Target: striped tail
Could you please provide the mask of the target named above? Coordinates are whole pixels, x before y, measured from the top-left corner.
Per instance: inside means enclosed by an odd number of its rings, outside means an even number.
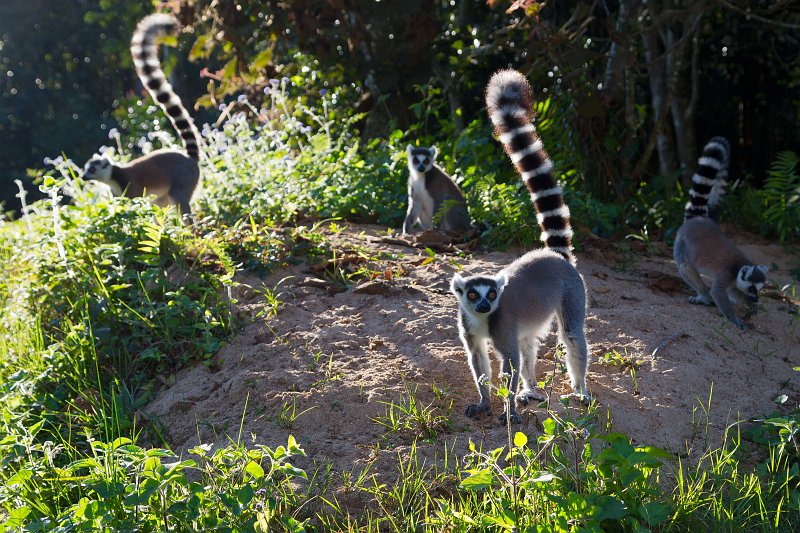
[[[178,21],[173,16],[165,14],[153,14],[146,17],[138,24],[131,41],[131,51],[137,74],[153,99],[160,105],[167,115],[183,142],[188,156],[199,162],[199,135],[191,117],[165,76],[158,58],[158,46],[155,42],[157,38],[166,34],[176,34],[178,29]]]
[[[719,208],[727,183],[730,154],[730,145],[725,138],[717,136],[710,139],[703,149],[702,153],[698,161],[698,167],[692,178],[692,186],[689,192],[690,200],[685,207],[685,220],[696,217],[709,217],[711,213],[716,213]]]
[[[537,212],[537,220],[541,230],[541,238],[546,247],[560,254],[573,264],[577,261],[572,252],[572,229],[570,225],[570,212],[563,199],[562,190],[552,173],[553,165],[547,154],[532,122],[534,116],[532,91],[525,77],[516,70],[500,70],[493,75],[486,89],[486,102],[488,113],[497,135],[525,183]]]

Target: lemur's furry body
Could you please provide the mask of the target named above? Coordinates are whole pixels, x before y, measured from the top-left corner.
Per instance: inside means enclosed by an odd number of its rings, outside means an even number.
[[[423,229],[431,229],[434,225],[434,217],[440,210],[445,209],[435,228],[446,232],[463,233],[472,228],[465,198],[458,186],[446,172],[435,164],[436,148],[415,148],[409,144],[407,151],[409,172],[408,185],[408,210],[403,225],[403,234],[409,233],[416,223]]]
[[[166,113],[184,143],[185,152],[166,149],[158,150],[125,164],[115,164],[106,156],[95,155],[85,164],[84,179],[96,180],[107,184],[116,195],[124,194],[129,197],[156,195],[155,203],[162,205],[177,205],[183,214],[190,214],[190,200],[199,180],[199,135],[191,117],[165,76],[158,58],[158,45],[155,40],[164,35],[177,33],[178,21],[170,15],[155,14],[144,18],[138,25],[131,40],[131,52],[137,72],[145,88]]]
[[[694,174],[690,200],[685,207],[685,221],[677,232],[673,250],[674,258],[680,275],[698,294],[688,299],[690,303],[709,305],[714,303],[726,318],[742,329],[750,326],[738,318],[733,307],[741,297],[752,305],[758,302],[758,292],[763,288],[768,267],[754,264],[724,234],[716,222],[709,217],[709,207],[717,209],[721,195],[714,193],[721,189],[718,182],[726,180],[730,149],[726,140],[720,137],[713,137],[706,146],[698,162],[698,171]],[[710,290],[701,278],[701,272],[712,279]]]
[[[496,132],[527,186],[537,210],[537,216],[546,248],[529,252],[517,259],[495,276],[454,276],[450,288],[459,300],[459,331],[480,396],[479,403],[467,406],[466,416],[474,417],[491,410],[489,389],[486,383],[491,381],[492,370],[487,351],[487,341],[491,341],[502,362],[502,372],[510,376],[509,387],[512,396],[507,415],[515,424],[520,421],[515,408],[515,400],[523,404],[543,397],[535,391],[536,383],[535,367],[540,341],[549,331],[554,317],[558,325],[559,337],[566,347],[566,362],[573,393],[587,399],[586,375],[588,364],[588,347],[585,337],[586,291],[583,279],[574,266],[568,208],[564,203],[561,189],[552,174],[552,165],[533,126],[533,99],[531,89],[523,75],[513,70],[495,72],[487,87],[486,104]],[[518,391],[520,375],[522,379],[522,389]]]

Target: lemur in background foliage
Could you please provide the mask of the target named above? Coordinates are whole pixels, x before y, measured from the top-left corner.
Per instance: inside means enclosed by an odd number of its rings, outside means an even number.
[[[758,294],[765,284],[768,267],[764,265],[754,265],[725,235],[710,215],[718,212],[727,179],[730,156],[730,146],[726,139],[714,136],[705,146],[699,159],[697,171],[693,174],[690,201],[686,204],[684,223],[677,232],[673,251],[675,261],[680,275],[698,294],[689,298],[689,303],[709,305],[715,304],[726,318],[740,328],[745,329],[753,326],[739,319],[733,309],[740,297],[750,303],[752,309],[758,301]],[[699,274],[706,274],[712,279],[710,291]]]
[[[183,215],[190,215],[190,201],[199,180],[199,134],[190,115],[166,78],[159,61],[157,39],[162,36],[176,34],[178,29],[178,22],[173,16],[164,14],[153,14],[140,21],[132,37],[131,52],[137,73],[142,83],[152,97],[166,113],[182,140],[185,148],[185,153],[177,150],[165,149],[157,150],[126,164],[113,162],[108,156],[95,154],[85,165],[83,179],[101,181],[109,186],[115,195],[125,194],[128,198],[155,194],[155,203],[160,206],[177,205]]]
[[[437,153],[436,147],[418,148],[408,145],[407,152],[409,173],[408,184],[408,210],[403,224],[402,233],[407,235],[416,223],[424,230],[434,228],[434,218],[440,217],[435,225],[437,229],[447,232],[458,233],[465,233],[472,228],[465,198],[458,186],[446,172],[434,163]]]
[[[550,330],[553,319],[557,321],[560,341],[566,346],[566,364],[573,392],[585,402],[589,399],[586,383],[588,364],[588,346],[585,338],[586,290],[583,278],[575,268],[568,206],[564,203],[561,188],[551,173],[553,166],[532,123],[534,112],[532,91],[524,76],[515,70],[502,70],[493,75],[486,89],[486,103],[495,131],[526,185],[535,206],[545,248],[526,253],[497,274],[463,277],[456,272],[451,283],[451,289],[459,301],[459,331],[480,396],[479,402],[466,407],[466,415],[473,418],[491,410],[489,387],[492,371],[487,351],[487,340],[491,342],[502,363],[502,372],[510,377],[509,388],[511,395],[507,413],[500,417],[501,421],[521,422],[515,408],[515,400],[525,406],[530,400],[542,400],[543,396],[535,391],[537,354],[541,340]],[[520,375],[522,379],[522,389],[518,391]]]

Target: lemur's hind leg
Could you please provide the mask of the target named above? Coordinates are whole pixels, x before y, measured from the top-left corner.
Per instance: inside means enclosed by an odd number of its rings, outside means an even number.
[[[697,295],[689,298],[688,301],[693,304],[712,305],[713,303],[709,290],[706,286],[697,270],[687,262],[677,263],[678,270],[681,277],[688,285],[696,291]]]
[[[522,381],[522,389],[516,394],[516,401],[523,405],[527,405],[531,401],[540,401],[544,400],[544,396],[535,390],[537,384],[536,375],[536,367],[538,351],[540,346],[540,340],[535,336],[531,336],[520,339],[521,364],[520,373]]]
[[[586,376],[589,364],[588,344],[585,338],[584,328],[585,314],[585,302],[568,302],[557,315],[560,341],[565,345],[565,361],[572,389],[570,396],[577,396],[584,404],[591,401],[586,382]]]

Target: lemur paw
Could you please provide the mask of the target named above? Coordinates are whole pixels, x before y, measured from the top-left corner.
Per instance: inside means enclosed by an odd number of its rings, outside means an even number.
[[[511,413],[509,417],[508,412],[505,412],[498,418],[502,425],[506,425],[507,420],[512,424],[521,424],[521,418],[515,413]]]
[[[520,391],[516,396],[516,401],[523,406],[527,406],[529,402],[534,401],[542,401],[546,398],[541,394],[532,389],[527,388]]]
[[[582,405],[589,405],[595,399],[587,393],[582,393],[578,391],[573,391],[573,392],[561,396],[562,399],[570,399],[574,398],[579,400]]]
[[[701,296],[692,296],[688,298],[688,302],[692,304],[699,305],[711,305],[712,303],[709,298]]]
[[[465,410],[465,416],[472,418],[476,418],[486,412],[491,415],[491,406],[487,401],[486,403],[472,404],[468,405]]]
[[[733,323],[740,329],[744,331],[745,330],[753,329],[754,326],[752,324],[748,323],[738,320],[732,320]]]

